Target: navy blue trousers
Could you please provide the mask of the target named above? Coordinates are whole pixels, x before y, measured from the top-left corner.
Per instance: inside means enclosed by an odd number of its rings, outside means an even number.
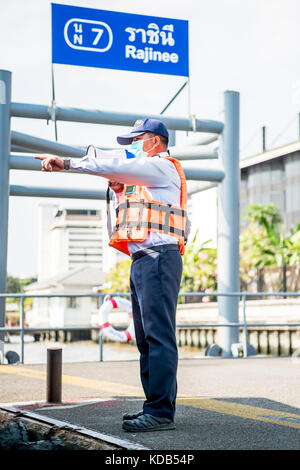
[[[173,420],[175,413],[175,405],[177,390],[177,380],[176,380],[178,357],[176,338],[176,310],[182,272],[182,260],[179,250],[168,250],[168,245],[162,245],[153,248],[155,252],[134,260],[131,266],[130,283],[133,315],[137,347],[140,353],[140,376],[146,399],[143,406],[144,413],[165,417]]]

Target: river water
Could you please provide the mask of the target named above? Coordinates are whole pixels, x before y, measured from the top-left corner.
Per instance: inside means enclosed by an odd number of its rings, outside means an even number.
[[[49,340],[34,342],[34,337],[30,335],[24,335],[24,364],[42,364],[47,362],[47,348],[58,347],[62,347],[62,359],[64,363],[79,362],[94,362],[100,360],[100,345],[93,341],[79,341],[67,343],[54,342]],[[103,343],[103,361],[139,360],[139,353],[136,346],[132,344],[110,343]],[[204,356],[204,350],[191,347],[178,347],[179,359],[186,358],[198,358]],[[4,351],[5,355],[9,351],[14,351],[18,353],[21,359],[21,345],[19,336],[11,335],[9,342],[5,342]]]

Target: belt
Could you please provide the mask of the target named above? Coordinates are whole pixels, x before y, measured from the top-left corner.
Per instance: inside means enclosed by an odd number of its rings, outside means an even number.
[[[132,254],[131,257],[132,261],[134,261],[139,258],[148,255],[152,254],[154,252],[166,252],[171,250],[174,251],[179,251],[179,247],[178,244],[166,244],[162,245],[154,246],[150,248],[146,248],[142,250],[140,250]]]

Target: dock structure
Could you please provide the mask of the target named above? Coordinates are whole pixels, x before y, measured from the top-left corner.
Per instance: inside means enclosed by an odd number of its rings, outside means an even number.
[[[74,363],[63,363],[62,378],[62,403],[47,403],[47,372],[45,364],[30,364],[0,365],[1,388],[0,393],[0,424],[17,419],[45,434],[59,437],[66,441],[85,445],[87,449],[117,450],[136,451],[150,449],[153,455],[162,451],[169,451],[171,455],[181,450],[197,457],[192,451],[201,450],[299,450],[300,426],[300,400],[298,390],[300,358],[292,357],[271,358],[255,356],[246,359],[213,357],[180,360],[178,370],[178,394],[175,419],[176,430],[160,432],[130,433],[122,430],[122,413],[140,410],[144,398],[139,379],[139,361],[118,361]]]

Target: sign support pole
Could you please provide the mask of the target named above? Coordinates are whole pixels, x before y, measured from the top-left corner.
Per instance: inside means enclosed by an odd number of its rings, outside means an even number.
[[[174,101],[181,92],[189,82],[189,78],[180,88],[168,103],[163,109],[160,113],[160,115],[164,114],[164,113]]]
[[[55,89],[54,74],[54,67],[52,62],[51,67],[51,71],[52,89],[52,94],[51,113],[52,114],[51,119],[52,119],[54,123],[55,134],[55,138],[56,142],[58,139],[57,130],[56,111]]]
[[[218,292],[239,292],[239,183],[240,179],[239,158],[239,92],[227,91],[224,94],[224,128],[220,138],[220,161],[225,173],[225,177],[219,185],[218,194]],[[219,323],[227,323],[229,322],[238,323],[239,313],[239,298],[236,296],[220,296],[218,303],[219,305]],[[218,339],[219,344],[222,349],[222,356],[227,357],[232,357],[231,344],[239,342],[239,330],[237,326],[219,328]]]

